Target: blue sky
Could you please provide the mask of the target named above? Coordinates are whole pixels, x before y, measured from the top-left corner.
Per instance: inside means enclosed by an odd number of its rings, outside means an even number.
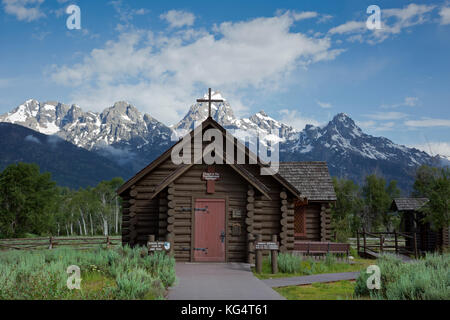
[[[189,106],[210,87],[221,91],[229,101],[238,116],[247,116],[263,109],[272,117],[302,129],[306,123],[323,124],[340,112],[346,112],[368,133],[389,138],[398,143],[419,147],[450,156],[450,1],[252,1],[176,1],[0,0],[0,113],[5,113],[30,98],[79,104],[84,110],[100,111],[119,100],[126,100],[168,125],[175,123],[187,112]],[[69,30],[66,26],[67,15],[64,10],[71,4],[79,5],[81,12],[81,30]],[[373,31],[366,28],[367,7],[373,4],[380,6],[382,29]]]

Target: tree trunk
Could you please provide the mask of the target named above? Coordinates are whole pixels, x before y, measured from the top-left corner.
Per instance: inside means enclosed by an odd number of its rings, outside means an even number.
[[[91,213],[89,213],[90,222],[91,236],[95,235],[94,234],[93,226],[92,217]]]
[[[80,213],[83,226],[84,230],[84,233],[87,237],[88,233],[87,235],[87,230],[85,221],[83,211],[80,209],[79,208]]]

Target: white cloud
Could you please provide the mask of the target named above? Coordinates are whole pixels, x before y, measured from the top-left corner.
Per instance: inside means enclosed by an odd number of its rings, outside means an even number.
[[[400,34],[404,29],[412,27],[416,25],[422,24],[430,20],[429,13],[436,8],[434,5],[419,5],[411,3],[403,8],[383,9],[381,11],[382,28],[377,30],[369,30],[366,26],[366,21],[350,21],[332,28],[327,32],[331,35],[337,35],[352,34],[354,35],[346,39],[352,42],[358,41],[362,42],[362,38],[353,36],[356,34],[364,35],[364,39],[370,44],[381,42],[393,35]]]
[[[160,15],[160,18],[167,21],[169,23],[170,27],[177,28],[185,26],[191,26],[194,24],[195,18],[194,14],[193,14],[189,12],[177,10],[170,10],[164,14]]]
[[[307,19],[314,18],[318,16],[318,14],[317,12],[309,11],[306,11],[302,12],[298,12],[300,13],[295,12],[293,13],[293,17],[295,21],[297,21]]]
[[[332,104],[331,103],[323,102],[322,102],[318,100],[316,101],[318,105],[322,108],[332,108]]]
[[[450,127],[450,120],[446,119],[421,118],[423,119],[417,120],[413,120],[405,121],[404,125],[411,127]]]
[[[426,152],[433,155],[437,155],[438,154],[443,156],[450,157],[450,142],[430,142],[424,144],[412,145],[412,148],[413,147]]]
[[[118,100],[128,100],[162,121],[173,123],[186,112],[186,104],[193,102],[198,88],[212,87],[225,92],[230,96],[237,96],[240,89],[254,88],[278,91],[283,80],[294,70],[300,70],[312,63],[333,59],[342,51],[333,49],[329,38],[311,38],[299,32],[290,32],[295,21],[291,14],[287,13],[279,16],[259,18],[243,22],[225,22],[215,28],[214,33],[190,29],[168,34],[156,34],[142,30],[121,33],[117,40],[109,41],[101,48],[95,49],[79,63],[74,65],[54,66],[50,69],[52,79],[58,83],[73,87],[72,99],[79,104],[93,109],[100,110]]]
[[[395,127],[396,123],[392,121],[385,122],[370,120],[368,121],[360,121],[356,122],[357,125],[365,130],[370,130],[374,132],[379,132],[392,131]]]
[[[441,15],[441,19],[440,23],[441,25],[445,25],[450,24],[450,7],[442,7],[439,13],[440,17]]]
[[[40,6],[45,0],[2,0],[5,12],[8,14],[13,15],[20,21],[24,21],[29,22],[40,19],[46,15],[40,10]]]
[[[304,117],[296,110],[283,109],[278,112],[282,115],[282,116],[280,120],[282,122],[289,125],[298,130],[303,130],[307,124],[310,124],[315,126],[319,126],[320,124],[319,122],[311,118]]]
[[[401,119],[407,117],[407,114],[399,112],[378,112],[376,113],[363,115],[366,117],[373,120],[396,120]]]
[[[331,28],[328,32],[331,34],[343,34],[357,32],[361,32],[365,30],[366,28],[366,24],[365,22],[357,21],[349,21],[336,27]]]
[[[396,108],[404,106],[412,107],[416,106],[419,100],[417,97],[405,97],[403,102],[389,105],[388,104],[384,104],[380,106],[383,108]]]
[[[119,20],[127,26],[128,26],[135,16],[140,15],[144,15],[148,13],[149,12],[146,8],[141,8],[137,9],[131,8],[126,4],[124,4],[122,0],[117,0],[109,2],[117,13]],[[123,27],[125,26],[119,24],[118,28]]]
[[[26,136],[24,140],[28,142],[31,142],[41,144],[41,142],[38,138],[33,136],[34,135],[30,135]]]

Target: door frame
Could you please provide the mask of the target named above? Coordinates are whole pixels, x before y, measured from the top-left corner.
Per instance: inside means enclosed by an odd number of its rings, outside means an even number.
[[[221,200],[225,200],[225,261],[223,262],[228,262],[228,243],[229,239],[228,216],[228,195],[206,195],[203,193],[193,193],[191,197],[191,241],[190,258],[190,262],[194,262],[203,263],[198,261],[195,261],[194,257],[195,235],[195,227],[196,223],[195,218],[195,204],[197,199],[202,199],[215,200],[213,199]],[[204,262],[207,263],[209,262]]]

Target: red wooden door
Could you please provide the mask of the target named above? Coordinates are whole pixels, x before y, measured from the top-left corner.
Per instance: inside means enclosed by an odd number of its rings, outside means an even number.
[[[195,204],[195,227],[194,250],[194,261],[217,262],[225,261],[225,199],[196,199]]]

